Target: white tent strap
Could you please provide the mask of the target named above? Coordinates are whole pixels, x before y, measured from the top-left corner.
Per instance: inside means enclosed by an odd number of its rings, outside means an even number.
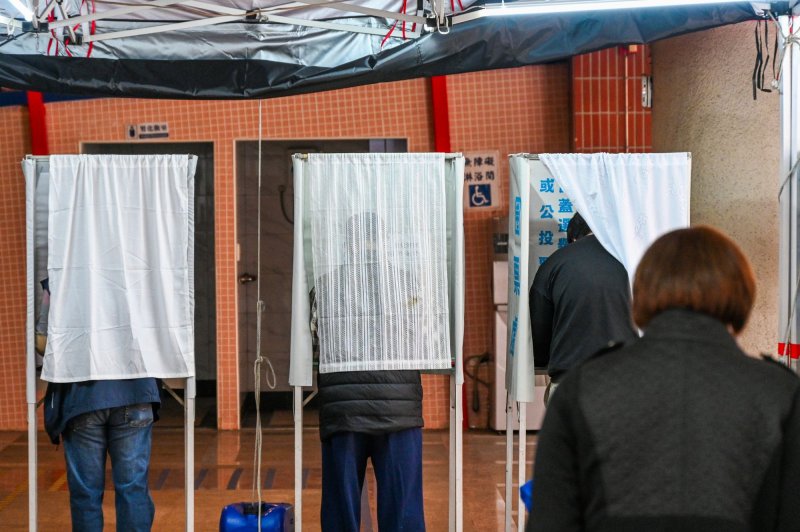
[[[152,26],[142,28],[84,36],[83,42],[86,43],[140,36],[212,25],[238,21],[241,16],[227,15],[177,23]],[[360,33],[382,36],[386,35],[387,29],[365,27],[348,24],[318,21],[275,15],[264,15],[265,22],[318,28],[338,31]],[[418,37],[420,33],[406,31],[406,38]]]
[[[163,7],[192,7],[202,9],[222,15],[173,23],[161,24],[141,28],[83,36],[86,43],[173,31],[239,21],[252,14],[260,14],[260,20],[267,22],[377,35],[382,36],[386,35],[387,29],[299,18],[274,14],[281,11],[295,10],[299,7],[324,7],[330,9],[419,24],[419,30],[412,32],[406,31],[406,37],[418,37],[426,19],[420,16],[350,4],[346,2],[332,2],[328,0],[301,0],[287,4],[252,10],[245,10],[216,5],[195,0],[154,0],[146,5],[123,7],[103,12],[61,19],[49,23],[49,28],[56,29],[66,27],[71,31],[75,25]],[[47,22],[45,16],[40,22]]]
[[[274,11],[286,11],[305,6],[321,7],[349,13],[357,13],[382,18],[404,21],[424,25],[426,21],[425,17],[399,12],[363,6],[342,1],[320,0],[296,0],[291,2],[249,10],[215,4],[198,0],[153,0],[146,3],[117,8],[101,12],[55,20],[47,26],[51,29],[57,29],[61,27],[73,27],[78,24],[109,19],[118,19],[122,16],[160,8],[198,8],[213,13],[228,15],[235,15],[242,19],[249,15],[260,13],[268,13]],[[42,23],[46,22],[52,8],[48,8],[38,19]]]
[[[53,21],[48,26],[49,29],[57,29],[64,26],[73,27],[78,24],[105,19],[118,18],[124,15],[145,10],[185,3],[188,0],[152,0],[144,4],[136,4],[109,10],[98,14],[94,14],[72,17],[65,19]],[[47,17],[50,11],[48,8],[45,15],[39,18],[40,22],[47,22]]]

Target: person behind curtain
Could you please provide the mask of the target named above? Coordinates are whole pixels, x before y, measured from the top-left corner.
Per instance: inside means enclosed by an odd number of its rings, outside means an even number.
[[[378,527],[381,532],[405,531],[425,532],[422,489],[422,389],[419,370],[385,370],[380,371],[347,371],[317,374],[320,434],[322,445],[322,489],[321,524],[323,532],[356,532],[360,529],[362,492],[367,460],[371,459],[376,478]],[[368,349],[383,350],[382,320],[391,320],[391,307],[412,308],[420,302],[419,290],[412,274],[384,261],[377,246],[387,238],[379,218],[373,213],[362,213],[351,217],[346,224],[346,263],[317,278],[311,294],[311,330],[316,342],[330,342],[333,362],[344,362],[353,354]],[[347,336],[338,333],[341,327],[355,327],[357,334],[348,335],[361,345],[345,346]],[[318,307],[319,293],[336,299]],[[400,331],[402,335],[418,335],[419,331]],[[412,287],[402,295],[398,287]],[[385,302],[381,296],[381,286],[385,286]]]
[[[53,444],[63,442],[70,501],[72,530],[84,532],[100,532],[104,529],[103,504],[105,485],[106,458],[110,457],[115,494],[116,528],[117,532],[146,532],[152,530],[155,508],[148,488],[148,477],[152,436],[152,423],[157,420],[160,397],[156,378],[92,381],[69,383],[48,383],[44,403],[45,428]],[[42,284],[49,301],[49,289],[46,279]]]
[[[659,238],[646,252],[636,271],[633,289],[633,317],[645,334],[628,346],[596,356],[568,373],[551,402],[538,441],[534,475],[533,508],[527,527],[528,532],[601,531],[711,532],[800,531],[800,452],[800,381],[792,371],[770,359],[761,360],[746,355],[735,341],[749,318],[755,295],[755,279],[748,260],[732,240],[710,226],[676,230]]]
[[[554,252],[537,271],[530,292],[529,302],[535,366],[547,368],[550,380],[544,396],[546,404],[568,370],[602,349],[614,344],[628,342],[637,337],[630,314],[630,287],[627,272],[621,263],[605,250],[580,214],[576,213],[570,221],[567,229],[568,245]]]

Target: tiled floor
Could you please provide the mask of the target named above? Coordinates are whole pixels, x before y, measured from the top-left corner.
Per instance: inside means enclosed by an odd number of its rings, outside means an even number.
[[[252,494],[254,430],[223,432],[200,428],[196,432],[196,465],[195,469],[196,531],[217,531],[221,508],[229,503],[255,500]],[[469,432],[464,435],[464,527],[466,531],[487,531],[502,530],[503,516],[505,437],[491,432]],[[150,476],[152,493],[156,506],[155,531],[182,531],[185,524],[183,478],[183,431],[169,422],[155,428]],[[0,530],[27,530],[27,443],[25,433],[0,431]],[[62,451],[49,443],[43,432],[38,440],[39,526],[41,531],[61,531],[69,529],[69,507]],[[424,491],[427,528],[430,532],[448,531],[448,433],[444,431],[424,431]],[[265,431],[262,474],[265,500],[293,502],[293,434],[288,428],[271,428]],[[317,428],[307,427],[304,436],[304,530],[317,532],[321,482],[320,453]],[[105,500],[106,530],[114,530],[113,492],[109,473]],[[369,471],[372,523],[375,523],[374,481]],[[528,451],[529,461],[535,448],[535,437],[530,437]]]

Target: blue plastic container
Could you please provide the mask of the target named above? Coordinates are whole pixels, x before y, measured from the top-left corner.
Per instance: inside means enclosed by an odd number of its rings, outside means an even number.
[[[530,513],[532,509],[533,499],[533,487],[534,481],[530,480],[524,484],[520,488],[520,496],[528,512]]]
[[[220,532],[256,532],[258,528],[258,503],[249,503],[243,502],[229,505],[223,508],[220,520]],[[293,505],[286,503],[269,503],[261,502],[261,532],[294,532],[294,518]]]

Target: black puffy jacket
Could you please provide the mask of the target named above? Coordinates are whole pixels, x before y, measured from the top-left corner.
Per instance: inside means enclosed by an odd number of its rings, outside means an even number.
[[[422,409],[422,388],[419,370],[382,370],[378,371],[349,371],[319,374],[317,379],[320,409],[320,437],[324,440],[338,432],[352,432],[374,434],[393,432],[423,426]],[[376,290],[375,284],[381,273],[371,264],[353,273],[353,267],[341,267],[332,274],[324,275],[317,280],[317,284],[333,283],[338,286],[350,286],[354,293],[372,293]],[[338,308],[346,309],[348,315],[361,316],[381,312],[374,299],[350,296],[336,302]],[[311,302],[311,316],[310,322],[315,352],[318,351],[318,330],[316,289],[312,289],[310,296]],[[413,279],[405,271],[393,268],[391,277],[404,277],[403,286],[415,286]],[[362,308],[365,299],[369,300],[372,306]]]
[[[318,374],[318,382],[320,409],[319,413],[320,436],[323,441],[338,432],[353,432],[373,434],[392,432],[423,426],[422,409],[422,389],[419,371],[407,370],[392,370],[390,371],[361,371]]]

